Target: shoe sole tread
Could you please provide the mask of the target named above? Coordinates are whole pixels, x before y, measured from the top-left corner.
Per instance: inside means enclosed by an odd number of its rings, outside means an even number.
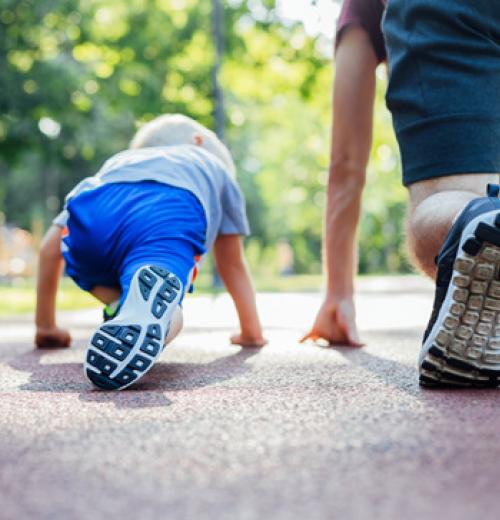
[[[164,269],[156,266],[144,266],[135,274],[126,300],[117,316],[98,327],[89,342],[84,368],[85,376],[96,386],[105,390],[119,390],[128,387],[148,372],[163,350],[163,342],[168,333],[172,312],[168,312],[176,305],[180,297],[182,285],[176,276]],[[122,317],[131,306],[138,316],[130,315],[131,319]]]
[[[480,221],[474,231],[474,236],[467,239],[461,246],[455,260],[453,274],[448,291],[452,291],[452,298],[445,316],[437,331],[433,331],[432,344],[420,364],[420,385],[427,387],[496,387],[500,384],[500,218],[500,212],[493,221],[494,226]]]

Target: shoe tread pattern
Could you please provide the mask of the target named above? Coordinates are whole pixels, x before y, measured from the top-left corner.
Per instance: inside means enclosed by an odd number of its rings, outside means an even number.
[[[157,323],[152,323],[147,326],[144,336],[140,339],[143,328],[137,324],[123,325],[115,325],[103,324],[96,332],[91,339],[91,345],[87,353],[87,364],[91,367],[86,370],[87,377],[99,388],[107,390],[115,390],[131,384],[150,368],[162,349],[162,327]],[[148,268],[143,268],[138,277],[139,290],[142,297],[146,302],[150,298],[154,288],[158,281],[158,277],[164,279],[152,299],[151,312],[155,318],[159,319],[163,316],[169,305],[176,298],[181,285],[178,279],[163,268],[152,266]],[[114,374],[119,364],[130,358],[117,374]]]
[[[157,319],[161,319],[168,307],[168,304],[172,302],[176,297],[181,286],[179,280],[165,269],[154,266],[151,269],[153,272],[164,280],[152,303],[151,311]]]
[[[500,385],[500,213],[496,218],[493,226],[481,222],[477,226],[473,237],[466,240],[462,247],[462,252],[455,261],[453,277],[451,282],[454,286],[453,299],[445,319],[420,367],[420,385],[427,387],[495,387]]]

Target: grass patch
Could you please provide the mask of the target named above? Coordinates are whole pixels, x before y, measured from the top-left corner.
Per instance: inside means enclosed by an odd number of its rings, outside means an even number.
[[[34,311],[36,298],[35,289],[32,285],[23,287],[0,287],[0,316],[6,316],[19,314],[30,313]],[[69,286],[63,286],[58,294],[57,303],[58,310],[75,310],[89,308],[94,308],[100,305],[92,296],[76,287]]]
[[[308,292],[321,290],[324,283],[323,275],[303,275],[281,276],[260,276],[258,275],[254,277],[254,284],[258,292]],[[212,278],[210,273],[202,273],[197,280],[195,286],[196,289],[195,294],[209,294],[222,292],[226,289],[222,287],[214,288],[212,284]]]
[[[34,281],[28,281],[16,286],[0,286],[0,317],[4,317],[34,312],[36,298]],[[258,277],[254,281],[258,292],[291,292],[316,291],[321,289],[323,280],[321,275],[298,275],[282,277]],[[100,307],[100,304],[91,295],[81,290],[70,279],[63,279],[58,293],[57,310],[77,310]],[[197,281],[194,296],[208,294],[217,294],[224,291],[224,287],[212,288],[212,280],[209,273],[203,273]]]

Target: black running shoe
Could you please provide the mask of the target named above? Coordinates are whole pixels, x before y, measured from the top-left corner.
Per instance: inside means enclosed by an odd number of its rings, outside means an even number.
[[[158,266],[144,266],[134,274],[129,291],[118,312],[113,318],[99,326],[89,342],[84,368],[85,375],[97,387],[108,390],[118,390],[128,387],[148,372],[163,350],[165,340],[169,331],[171,322],[183,292],[182,283],[175,275]]]
[[[452,227],[436,260],[437,264],[436,292],[433,311],[425,335],[419,360],[420,374],[420,384],[424,386],[459,386],[490,387],[500,385],[500,282],[499,278],[500,258],[500,200],[498,196],[500,186],[488,185],[488,196],[475,199],[468,204]]]

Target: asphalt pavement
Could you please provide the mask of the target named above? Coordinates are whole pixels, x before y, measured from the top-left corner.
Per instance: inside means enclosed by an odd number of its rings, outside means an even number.
[[[133,388],[117,393],[97,391],[83,378],[82,363],[86,339],[99,320],[99,310],[63,314],[62,323],[71,329],[74,340],[71,349],[51,352],[33,351],[31,317],[0,320],[0,520],[145,519],[289,520],[374,519],[473,518],[494,519],[499,517],[500,446],[499,390],[425,390],[418,387],[416,363],[422,333],[432,304],[432,285],[417,277],[374,278],[359,284],[358,317],[365,348],[326,348],[296,343],[313,318],[321,300],[320,294],[260,294],[258,300],[270,345],[261,350],[241,349],[227,343],[236,319],[228,296],[187,298],[185,305],[185,330],[146,377]]]

